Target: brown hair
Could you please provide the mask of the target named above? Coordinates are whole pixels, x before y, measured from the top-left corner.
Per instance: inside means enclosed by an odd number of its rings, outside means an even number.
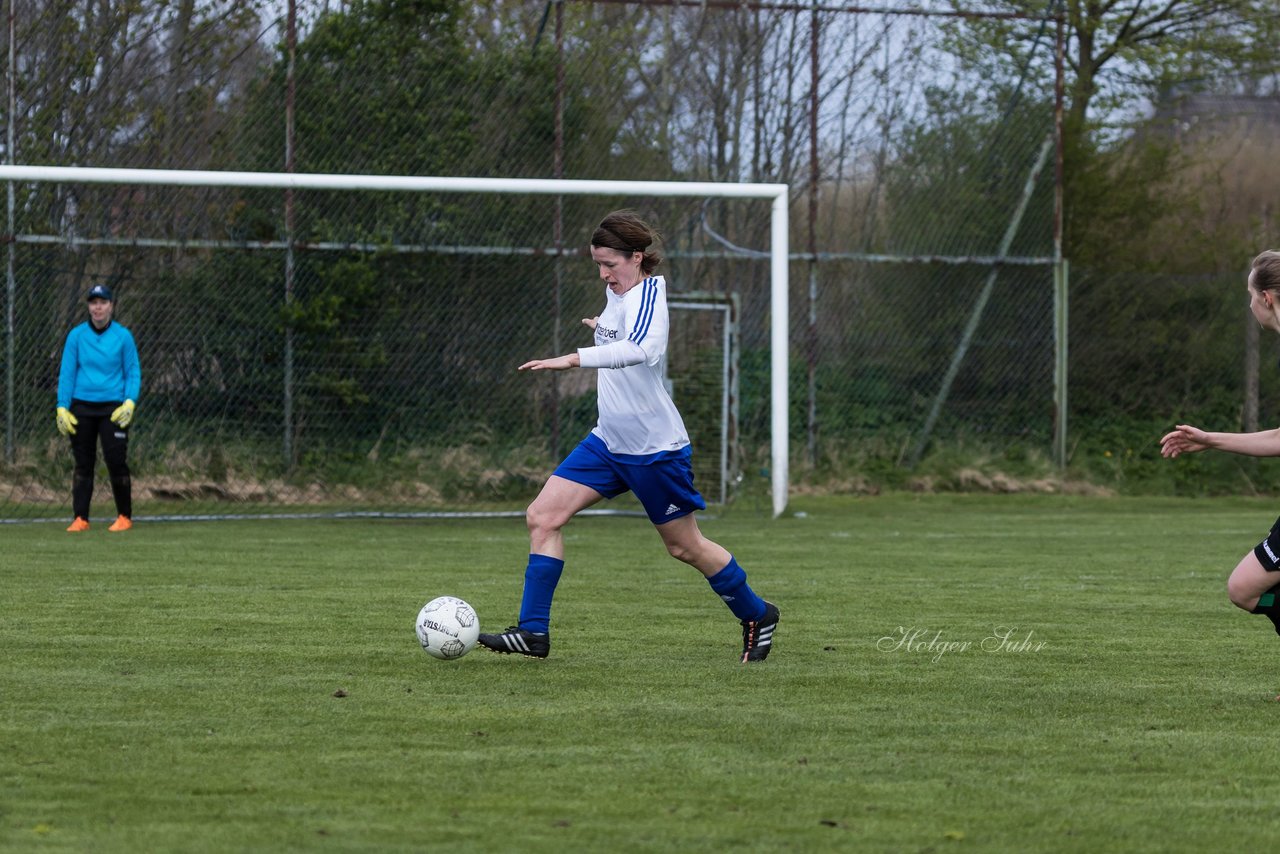
[[[1280,251],[1270,250],[1261,253],[1252,261],[1252,269],[1254,273],[1252,280],[1254,288],[1259,292],[1271,290],[1280,290]]]
[[[625,253],[640,252],[643,256],[640,267],[643,273],[650,275],[662,261],[661,253],[649,247],[661,238],[656,231],[631,210],[620,210],[611,213],[604,218],[594,232],[591,239],[591,246],[611,249]]]

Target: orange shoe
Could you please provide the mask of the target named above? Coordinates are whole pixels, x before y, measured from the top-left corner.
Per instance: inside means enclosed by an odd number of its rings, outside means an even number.
[[[131,518],[121,515],[120,515],[112,525],[107,529],[111,532],[122,532],[131,529],[132,525]]]
[[[75,533],[89,530],[90,525],[87,519],[80,517],[76,517],[74,521],[66,530]]]

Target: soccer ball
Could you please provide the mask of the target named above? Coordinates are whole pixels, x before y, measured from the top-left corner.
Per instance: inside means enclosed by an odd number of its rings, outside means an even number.
[[[464,600],[450,596],[441,596],[426,603],[418,614],[415,626],[416,635],[423,649],[435,658],[445,660],[459,658],[471,650],[476,644],[479,633],[478,617],[474,609]]]

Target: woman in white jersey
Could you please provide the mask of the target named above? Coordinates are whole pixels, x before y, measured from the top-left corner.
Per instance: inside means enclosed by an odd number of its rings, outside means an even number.
[[[743,642],[741,661],[763,661],[769,653],[780,611],[750,590],[745,573],[728,551],[702,534],[692,513],[707,506],[693,484],[689,439],[681,417],[662,381],[669,326],[665,280],[652,274],[662,259],[652,247],[658,235],[632,211],[617,211],[604,218],[593,234],[589,251],[605,285],[606,306],[600,315],[582,322],[594,331],[594,345],[556,358],[531,360],[519,368],[531,371],[585,368],[597,370],[599,423],[556,469],[526,512],[530,549],[518,624],[498,634],[480,634],[479,643],[492,651],[544,658],[550,653],[549,625],[552,597],[564,566],[563,527],[582,509],[630,490],[637,495],[671,555],[700,571],[742,624]]]
[[[1280,520],[1276,521],[1270,532],[1255,548],[1244,555],[1227,580],[1228,597],[1232,604],[1247,612],[1266,615],[1280,634]],[[1168,458],[1212,448],[1244,455],[1260,457],[1280,457],[1280,428],[1250,433],[1209,432],[1184,424],[1163,436],[1161,442],[1162,455]],[[1255,258],[1247,282],[1251,312],[1261,327],[1280,333],[1280,251],[1264,251]]]

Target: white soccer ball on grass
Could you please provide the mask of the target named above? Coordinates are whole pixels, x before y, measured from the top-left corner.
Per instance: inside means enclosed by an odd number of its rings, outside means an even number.
[[[417,616],[415,631],[422,648],[433,657],[444,660],[456,659],[466,654],[476,645],[479,633],[478,617],[474,609],[464,600],[451,596],[440,596],[426,603]]]

